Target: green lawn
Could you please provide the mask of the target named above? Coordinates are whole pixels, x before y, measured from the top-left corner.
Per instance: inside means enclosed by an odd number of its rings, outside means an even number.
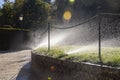
[[[89,62],[99,64],[99,60],[98,56],[99,58],[98,53],[98,49],[96,48],[92,48],[92,47],[87,49],[83,51],[78,52],[70,54],[66,54],[66,53],[75,49],[75,50],[79,48],[79,49],[83,49],[78,46],[77,47],[75,46],[63,46],[65,47],[61,46],[63,47],[52,47],[49,53],[47,50],[47,48],[40,48],[33,51],[34,52],[38,54],[44,55],[56,58],[63,60],[68,60],[76,62]],[[104,65],[106,65],[120,67],[120,47],[105,47],[103,48],[102,49],[102,53],[101,51],[102,55],[102,60]]]

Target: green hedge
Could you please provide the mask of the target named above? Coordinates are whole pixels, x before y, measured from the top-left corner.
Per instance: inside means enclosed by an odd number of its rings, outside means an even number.
[[[13,42],[16,36],[20,37],[19,36],[19,34],[26,35],[29,31],[30,33],[30,31],[26,29],[12,28],[0,28],[0,50],[9,50],[14,42]],[[19,40],[18,43],[19,44],[20,44]],[[19,46],[18,44],[17,46]],[[27,38],[27,37],[26,36],[26,38]],[[16,42],[17,42],[17,41],[16,40]]]

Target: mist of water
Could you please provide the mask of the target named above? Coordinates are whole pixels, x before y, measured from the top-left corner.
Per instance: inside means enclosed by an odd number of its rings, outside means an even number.
[[[50,42],[51,46],[50,44],[51,47],[55,46],[64,45],[69,45],[69,46],[73,45],[80,46],[78,49],[74,49],[67,52],[65,53],[67,54],[71,54],[75,53],[88,51],[93,49],[94,50],[98,51],[98,35],[97,28],[92,29],[88,27],[90,26],[88,25],[84,25],[86,26],[79,26],[79,27],[68,30],[51,30],[51,37]],[[34,38],[35,43],[34,41],[32,44],[32,49],[35,49],[43,47],[48,47],[48,37],[47,32],[42,36],[39,35],[39,30]],[[101,43],[102,47],[107,47],[116,46],[118,45],[119,47],[119,38],[120,40],[119,36],[118,39],[114,38],[110,39],[106,39],[106,38],[101,40]]]
[[[96,45],[94,44],[95,45],[92,44],[85,46],[80,46],[80,48],[71,50],[65,53],[68,54],[72,54],[80,52],[90,51],[93,50],[91,51],[96,50],[98,50],[97,43]]]
[[[65,53],[67,54],[71,54],[77,53],[81,52],[79,53],[83,52],[87,52],[91,51],[98,52],[98,47],[99,49],[98,42],[94,42],[96,43],[88,44],[90,45],[80,46],[80,48],[71,50],[67,52]],[[106,47],[116,47],[120,46],[119,44],[119,40],[118,40],[115,38],[111,39],[109,39],[101,41],[101,48]]]
[[[66,45],[72,46],[71,45],[81,46],[77,49],[71,50],[65,53],[67,54],[71,54],[81,52],[87,51],[93,49],[98,51],[98,26],[96,21],[98,20],[96,19],[92,20],[90,20],[92,21],[84,24],[85,25],[80,25],[80,26],[68,29],[57,30],[55,29],[51,29],[51,40],[50,38],[51,47],[53,46]],[[107,20],[109,21],[109,17],[108,19],[104,18],[103,17],[102,22],[103,22],[101,27],[101,43],[102,47],[107,47],[120,46],[120,42],[119,31],[120,30],[119,27],[116,27],[116,31],[117,31],[116,33],[114,29],[113,31],[114,28],[114,24],[113,26],[109,26],[108,24],[113,25],[109,23],[111,22],[105,22],[105,24],[104,21]],[[34,41],[32,43],[31,41],[32,49],[36,49],[42,47],[48,47],[48,36],[46,31],[46,34],[42,35],[41,35],[38,33],[42,31],[37,31],[35,36],[33,38]],[[70,23],[72,22],[68,22],[67,25],[65,21],[65,24],[57,24],[56,27],[62,28],[70,26],[76,24],[76,22]],[[115,36],[117,37],[114,37]],[[104,25],[103,24],[104,23]]]
[[[51,37],[50,44],[51,47],[58,45],[60,42],[65,41],[63,40],[69,36],[69,34],[65,33],[67,34],[61,33],[59,34],[54,35]],[[46,35],[45,38],[41,41],[43,42],[38,43],[38,44],[34,49],[40,48],[43,47],[47,47],[48,45],[48,37]]]
[[[65,30],[57,30],[55,29],[51,30],[50,44],[51,48],[52,46],[61,45],[71,45],[78,44],[78,39],[79,41],[80,39],[79,44],[81,43],[83,46],[83,42],[81,41],[84,41],[83,35],[87,37],[87,33],[89,32],[88,28],[86,32],[83,32],[85,31],[83,30],[87,28],[83,28],[85,26],[81,26],[79,29],[77,28]],[[48,38],[47,31],[44,35],[40,35],[39,31],[38,30],[35,34],[35,36],[31,39],[35,39],[31,42],[31,45],[32,49],[36,49],[42,47],[47,47],[48,45]],[[80,34],[81,31],[82,34]],[[80,38],[81,36],[81,40]]]

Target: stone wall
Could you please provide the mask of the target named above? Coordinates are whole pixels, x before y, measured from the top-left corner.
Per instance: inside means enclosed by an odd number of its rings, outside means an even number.
[[[103,67],[102,68],[98,65],[90,64],[82,63],[78,63],[64,60],[60,60],[53,58],[41,55],[39,55],[32,53],[32,62],[31,66],[32,64],[33,75],[34,75],[36,79],[31,79],[34,80],[120,80],[120,69],[113,68]]]

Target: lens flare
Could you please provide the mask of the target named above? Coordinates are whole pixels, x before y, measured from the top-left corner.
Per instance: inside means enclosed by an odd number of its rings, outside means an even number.
[[[64,12],[63,16],[64,20],[70,21],[69,20],[71,19],[72,15],[71,11],[68,10]]]
[[[55,66],[50,66],[50,70],[52,71],[55,71]]]
[[[69,0],[70,3],[74,3],[76,1],[74,0]]]

